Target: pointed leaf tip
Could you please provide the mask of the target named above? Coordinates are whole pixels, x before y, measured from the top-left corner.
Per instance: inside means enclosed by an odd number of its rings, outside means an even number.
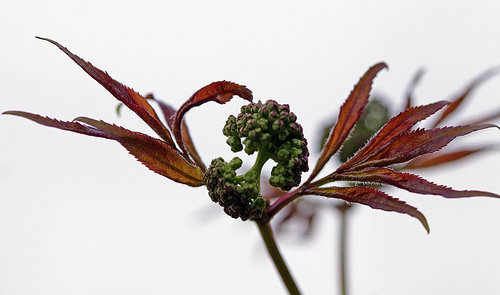
[[[68,49],[57,42],[51,39],[39,37],[35,38],[49,42],[65,53],[70,58],[82,69],[116,98],[133,111],[146,123],[166,142],[171,146],[175,146],[170,133],[161,121],[154,110],[144,97],[132,89],[121,83],[113,79],[107,72],[103,71],[69,51]]]
[[[414,93],[413,95],[414,90],[421,80],[424,73],[425,73],[425,69],[423,68],[419,68],[408,85],[407,86],[405,93],[406,93],[406,104],[405,109],[407,109],[413,106],[413,100]]]
[[[391,185],[414,193],[423,194],[438,195],[447,198],[487,197],[500,198],[498,194],[484,191],[474,190],[455,190],[449,187],[443,185],[439,185],[429,181],[417,175],[404,172],[397,172],[388,168],[369,168],[361,171],[349,172],[344,174],[336,175],[337,180],[368,182],[373,182]]]
[[[174,181],[191,186],[195,187],[203,185],[203,174],[200,168],[187,161],[177,150],[165,142],[142,133],[134,132],[119,126],[96,120],[84,117],[79,117],[74,120],[90,125],[106,134],[112,139],[117,141],[125,148],[140,162],[153,171]]]
[[[348,170],[360,163],[365,161],[382,148],[387,145],[396,138],[401,135],[409,132],[414,125],[420,121],[425,119],[439,110],[449,103],[446,101],[439,101],[434,103],[415,107],[410,107],[393,118],[383,127],[379,131],[369,142],[350,159],[341,166],[337,171],[338,172]]]
[[[477,124],[475,125],[468,125],[438,128],[428,130],[422,129],[418,129],[408,132],[404,132],[396,137],[386,144],[369,155],[363,158],[363,161],[355,165],[354,169],[358,170],[368,167],[378,167],[407,162],[419,156],[431,153],[438,151],[449,144],[453,140],[459,136],[463,136],[475,131],[498,126],[491,124]]]
[[[416,208],[402,201],[374,188],[368,187],[359,187],[355,186],[353,187],[327,187],[310,189],[305,193],[344,200],[348,202],[356,203],[368,206],[375,209],[400,213],[409,215],[419,220],[428,233],[431,232],[427,221],[424,215]]]
[[[332,156],[337,152],[344,142],[359,119],[368,101],[373,81],[377,74],[384,68],[388,68],[385,63],[381,62],[372,66],[360,79],[346,100],[341,107],[336,125],[332,128],[331,132],[324,146],[321,154],[315,167],[308,180],[308,182],[315,178]]]
[[[494,149],[495,146],[487,145],[480,147],[476,148],[462,149],[451,152],[444,152],[436,154],[429,154],[421,156],[413,160],[404,166],[403,169],[415,169],[431,167],[447,164],[469,157],[476,154],[485,152]]]
[[[452,114],[456,112],[463,103],[465,101],[470,97],[472,92],[483,83],[487,80],[500,73],[500,65],[495,67],[491,68],[477,76],[469,85],[466,89],[459,93],[443,111],[440,116],[436,121],[433,126],[434,127],[441,125],[443,121],[444,121]]]
[[[22,117],[37,123],[48,127],[52,127],[63,130],[70,131],[86,135],[104,138],[111,139],[108,135],[95,128],[83,125],[77,122],[71,122],[63,121],[26,112],[20,111],[6,111],[1,114],[6,115],[10,115]]]

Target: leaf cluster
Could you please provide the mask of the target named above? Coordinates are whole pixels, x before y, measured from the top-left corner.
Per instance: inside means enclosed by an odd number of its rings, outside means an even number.
[[[154,109],[145,97],[110,77],[107,73],[95,67],[90,63],[70,52],[67,48],[52,40],[44,38],[36,37],[51,43],[60,49],[88,74],[106,89],[118,100],[140,117],[160,138],[155,138],[145,134],[132,131],[116,125],[80,116],[72,121],[62,121],[22,111],[9,111],[2,113],[23,117],[43,125],[57,128],[82,134],[114,140],[121,144],[131,154],[149,169],[174,181],[191,186],[196,187],[204,185],[203,174],[206,168],[192,141],[187,125],[183,118],[190,109],[210,101],[214,101],[220,104],[224,104],[236,95],[250,101],[252,100],[252,92],[244,86],[226,81],[213,82],[197,91],[177,110],[165,103],[150,97],[158,103],[165,119],[166,125],[162,122]]]
[[[226,163],[221,159],[214,160],[208,172],[191,138],[184,116],[191,109],[210,101],[225,104],[235,95],[252,102],[252,92],[244,86],[226,81],[214,82],[198,90],[182,105],[177,109],[152,97],[152,101],[157,103],[163,115],[164,123],[145,97],[110,77],[107,73],[95,67],[53,40],[40,38],[55,45],[124,105],[137,114],[159,137],[154,137],[95,119],[79,117],[71,121],[62,121],[22,111],[8,111],[3,113],[27,118],[40,124],[86,135],[113,140],[119,143],[138,160],[151,170],[172,180],[193,187],[206,185],[212,200],[228,205],[223,208],[231,216],[263,222],[268,221],[282,209],[302,195],[316,195],[366,205],[376,209],[407,214],[418,219],[429,232],[429,227],[424,215],[415,208],[375,188],[363,186],[344,187],[331,184],[337,181],[347,181],[359,183],[376,183],[394,186],[414,193],[439,195],[448,198],[482,196],[499,198],[498,194],[476,190],[455,190],[446,186],[435,184],[414,174],[396,171],[391,166],[416,160],[410,166],[416,167],[445,161],[476,152],[472,149],[461,154],[427,158],[431,154],[440,150],[456,138],[480,130],[498,126],[484,123],[485,118],[473,123],[455,126],[438,127],[463,101],[476,85],[492,75],[488,73],[476,80],[458,99],[451,102],[442,101],[420,106],[412,106],[411,87],[408,96],[406,110],[389,120],[366,144],[334,171],[319,177],[326,164],[342,147],[363,114],[368,102],[373,81],[378,73],[387,67],[384,63],[375,64],[363,75],[341,107],[336,123],[330,131],[318,160],[306,181],[295,189],[285,193],[272,203],[265,203],[261,196],[259,183],[262,166],[269,157],[278,163],[272,172],[271,184],[286,191],[300,184],[300,173],[307,171],[307,143],[302,134],[302,129],[287,105],[281,105],[273,101],[253,103],[243,107],[240,115],[228,118],[224,132],[233,151],[245,150],[249,154],[259,151],[255,165],[245,175],[237,176],[234,171],[241,166],[241,161],[236,160]],[[415,124],[444,109],[435,126],[429,129],[414,129]]]
[[[367,88],[366,79],[373,80],[373,73],[379,71],[383,66],[379,64],[374,66],[364,75],[342,107],[339,119],[332,130],[324,147],[317,165],[308,181],[310,183],[305,193],[341,199],[349,202],[362,204],[378,209],[408,214],[420,220],[428,232],[429,226],[424,216],[417,209],[374,188],[360,186],[346,187],[324,186],[335,181],[346,181],[369,184],[374,183],[394,186],[414,193],[439,195],[449,198],[457,198],[479,196],[500,197],[493,193],[475,190],[457,190],[441,185],[437,185],[414,174],[395,171],[391,166],[408,162],[433,153],[440,150],[456,138],[475,131],[498,126],[491,124],[484,124],[478,123],[449,127],[436,127],[429,129],[413,129],[416,123],[427,118],[441,109],[449,110],[456,102],[450,103],[443,101],[421,106],[411,107],[411,95],[407,105],[407,109],[391,119],[359,150],[352,157],[348,159],[335,171],[316,181],[312,181],[328,159],[338,150],[339,142],[345,139],[352,129],[352,120],[359,120],[368,97],[358,87]],[[448,114],[445,110],[437,122],[441,122]],[[362,92],[362,96],[354,95]]]

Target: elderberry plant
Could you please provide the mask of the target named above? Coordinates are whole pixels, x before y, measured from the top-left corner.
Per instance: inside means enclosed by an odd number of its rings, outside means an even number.
[[[471,124],[448,127],[425,129],[413,129],[414,125],[448,105],[445,101],[408,108],[388,121],[364,146],[335,170],[318,179],[325,165],[341,148],[361,116],[368,102],[372,83],[376,75],[387,66],[383,63],[374,64],[360,79],[342,106],[336,123],[329,133],[317,162],[305,182],[301,183],[301,173],[308,171],[308,148],[301,127],[289,106],[272,100],[254,103],[252,93],[247,87],[228,81],[214,82],[198,90],[177,110],[166,104],[151,97],[159,105],[165,120],[165,125],[145,97],[110,77],[107,73],[93,66],[53,40],[40,38],[55,45],[122,103],[134,112],[155,131],[159,138],[132,131],[116,125],[85,117],[79,117],[71,121],[62,121],[22,111],[9,111],[2,113],[23,117],[43,125],[83,134],[117,141],[147,168],[176,182],[194,187],[205,186],[212,201],[217,202],[230,217],[254,221],[257,225],[269,254],[290,294],[301,294],[277,246],[269,222],[280,211],[302,196],[314,195],[366,205],[372,208],[406,214],[417,218],[428,232],[429,226],[423,214],[415,208],[373,187],[361,186],[342,187],[333,184],[338,181],[387,184],[416,193],[440,195],[449,198],[456,198],[480,196],[499,198],[498,194],[476,190],[457,190],[430,182],[414,174],[400,172],[392,169],[392,165],[405,163],[418,157],[438,151],[457,137],[476,131],[497,126],[492,124]],[[227,119],[223,132],[232,151],[237,152],[244,150],[248,155],[257,152],[255,164],[246,173],[238,175],[236,171],[242,166],[242,161],[237,156],[228,162],[221,158],[213,159],[207,170],[193,142],[183,116],[191,109],[211,101],[224,104],[236,95],[250,102],[241,108],[241,113]],[[262,167],[269,159],[276,163],[271,172],[269,184],[286,192],[272,202],[262,197],[260,182]]]

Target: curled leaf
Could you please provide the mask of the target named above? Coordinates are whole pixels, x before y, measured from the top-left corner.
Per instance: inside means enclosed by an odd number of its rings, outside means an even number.
[[[74,120],[82,122],[100,130],[113,139],[117,141],[124,147],[139,161],[151,170],[172,180],[194,187],[203,185],[203,177],[201,169],[187,161],[175,148],[165,142],[142,133],[130,131],[125,128],[88,118],[80,117]]]
[[[202,88],[193,94],[179,109],[175,114],[173,131],[177,142],[184,153],[188,153],[184,145],[182,138],[181,123],[186,112],[192,108],[210,101],[214,101],[220,104],[223,104],[227,102],[235,95],[249,101],[253,100],[252,92],[245,86],[227,81],[221,81],[217,82],[214,82]]]
[[[370,68],[361,78],[350,94],[349,96],[342,106],[340,110],[339,116],[336,124],[331,131],[329,136],[323,148],[322,152],[314,169],[307,182],[308,182],[314,179],[331,157],[331,156],[337,152],[345,140],[360,117],[367,103],[373,81],[378,72],[387,67],[386,63],[378,63]]]
[[[404,132],[409,131],[418,122],[425,119],[436,112],[448,103],[445,101],[439,101],[439,102],[407,109],[390,120],[368,143],[349,160],[342,165],[337,171],[338,172],[346,170],[365,160],[369,156],[375,152],[376,150],[392,141],[396,137]]]
[[[409,205],[405,202],[390,196],[385,193],[373,188],[367,187],[355,187],[336,187],[316,188],[307,190],[306,193],[345,200],[345,201],[355,203],[366,205],[374,209],[377,209],[407,214],[418,219],[423,225],[427,232],[429,232],[429,226],[425,217],[425,216],[414,207]]]
[[[500,198],[500,195],[494,193],[476,190],[455,190],[449,187],[435,184],[424,179],[417,175],[406,173],[397,172],[387,168],[369,168],[364,170],[345,173],[331,176],[337,180],[371,182],[386,184],[390,185],[416,193],[438,195],[448,198],[459,198],[480,196]]]
[[[107,134],[95,128],[89,126],[83,125],[77,122],[73,122],[63,121],[26,112],[20,111],[7,111],[2,114],[5,114],[23,117],[30,120],[45,126],[52,127],[56,128],[86,135],[98,137],[112,139]]]
[[[154,110],[144,97],[130,88],[113,79],[105,72],[93,66],[91,63],[84,60],[69,51],[68,49],[57,42],[46,38],[36,37],[36,38],[47,41],[58,47],[62,51],[81,67],[82,69],[120,101],[133,111],[153,129],[158,135],[170,145],[175,146],[169,131],[166,128],[161,122]]]

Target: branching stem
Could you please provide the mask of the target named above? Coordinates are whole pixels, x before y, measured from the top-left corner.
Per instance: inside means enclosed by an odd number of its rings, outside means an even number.
[[[253,174],[255,178],[255,181],[257,184],[260,192],[260,178],[262,169],[264,165],[270,158],[269,154],[267,152],[259,150],[254,164],[248,171],[241,175],[237,176],[236,177],[236,178],[245,179],[248,175]]]
[[[270,219],[275,215],[282,209],[287,205],[296,199],[300,196],[304,194],[303,193],[306,189],[306,187],[302,186],[294,190],[288,192],[282,196],[272,204],[268,207],[267,212],[268,219]]]

